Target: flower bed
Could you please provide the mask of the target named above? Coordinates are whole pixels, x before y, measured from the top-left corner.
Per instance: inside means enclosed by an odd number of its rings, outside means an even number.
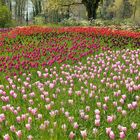
[[[32,68],[43,67],[49,65],[51,65],[56,62],[61,63],[65,61],[70,60],[73,62],[78,61],[83,57],[92,54],[98,50],[109,50],[112,48],[121,48],[121,49],[129,47],[138,47],[140,43],[140,32],[132,32],[117,30],[112,30],[108,28],[79,28],[75,27],[71,28],[57,28],[59,29],[53,28],[32,27],[24,28],[18,28],[13,30],[9,33],[5,33],[1,35],[0,41],[0,51],[4,54],[8,53],[10,55],[0,55],[0,71],[7,73],[14,71],[22,72],[22,70],[26,70]]]
[[[3,33],[0,38],[1,42],[0,43],[0,139],[8,140],[12,139],[45,140],[59,140],[63,139],[67,140],[96,139],[105,140],[112,139],[125,139],[140,140],[140,125],[139,121],[140,103],[140,47],[140,33],[117,30],[112,30],[108,28],[81,28],[77,27],[69,28],[57,28],[24,27],[22,28],[17,28],[7,33]]]

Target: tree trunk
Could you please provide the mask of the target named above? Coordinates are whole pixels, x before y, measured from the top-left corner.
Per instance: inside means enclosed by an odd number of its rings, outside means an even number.
[[[9,8],[10,6],[10,10],[12,13],[12,4],[10,0],[10,4]]]
[[[34,12],[33,10],[34,14],[34,17],[41,13],[42,11],[42,1],[40,0],[31,0],[33,4],[34,8]]]
[[[88,16],[88,20],[95,19],[96,19],[96,10],[94,6],[93,5],[91,6],[90,4],[90,8],[88,5],[86,8]]]
[[[35,17],[36,16],[35,9],[33,6],[33,17]]]
[[[88,16],[88,20],[96,19],[97,13],[96,15],[96,11],[97,11],[100,0],[95,0],[95,2],[92,0],[88,1],[90,0],[82,0],[82,2],[85,6],[87,11]]]
[[[134,6],[134,11],[133,16],[133,20],[135,20],[136,11],[137,5],[136,7],[137,3],[137,0],[136,0]]]
[[[42,11],[41,1],[40,0],[38,5],[39,7],[39,13],[43,12]]]

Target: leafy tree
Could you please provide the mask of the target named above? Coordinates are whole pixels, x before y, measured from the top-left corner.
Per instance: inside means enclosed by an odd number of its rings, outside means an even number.
[[[115,18],[119,19],[130,18],[132,14],[132,4],[128,1],[130,0],[104,0],[103,5],[101,9],[102,9],[102,14],[104,19],[110,19]]]
[[[31,1],[33,5],[33,11],[34,9],[33,13],[34,17],[42,12],[42,0],[31,0]]]
[[[2,27],[2,28],[10,26],[11,22],[11,14],[8,8],[4,5],[3,4],[0,0],[0,27]]]
[[[22,23],[24,17],[25,7],[27,0],[14,0],[16,4],[15,7],[15,14],[16,20],[20,23]]]
[[[128,1],[130,0],[124,0],[123,3],[124,4],[122,16],[124,18],[130,18],[132,15],[132,6],[130,2]]]
[[[136,12],[138,7],[137,4],[140,6],[138,3],[139,0],[130,0],[128,1],[132,4],[133,8],[133,19],[135,19]]]
[[[0,0],[0,5],[5,5],[6,3],[6,1],[4,0]]]
[[[79,4],[83,4],[86,8],[87,14],[89,20],[92,19],[96,19],[96,14],[97,16],[96,12],[98,8],[100,2],[104,1],[102,0],[48,0],[46,6],[49,8],[55,9],[59,9],[59,8],[64,6],[66,7],[67,5],[68,9],[68,13],[69,12],[70,6]]]
[[[113,11],[113,9],[109,7],[113,7],[110,5],[112,5],[114,1],[112,0],[104,0],[102,5],[100,6],[101,14],[101,18],[106,19],[110,19],[110,13],[114,12]]]
[[[133,17],[132,15],[133,20],[137,23],[136,24],[140,25],[140,0],[129,0],[133,7]]]

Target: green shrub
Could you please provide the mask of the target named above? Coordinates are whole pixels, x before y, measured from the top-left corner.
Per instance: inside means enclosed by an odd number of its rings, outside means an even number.
[[[67,26],[89,26],[90,22],[86,20],[80,19],[76,17],[70,17],[69,19],[65,19],[62,21],[61,22],[62,25]]]
[[[11,18],[11,14],[7,7],[5,6],[0,6],[0,27],[4,28],[7,27],[11,27],[12,22]]]
[[[41,16],[36,16],[34,20],[35,24],[38,25],[44,25],[45,22],[45,18]]]

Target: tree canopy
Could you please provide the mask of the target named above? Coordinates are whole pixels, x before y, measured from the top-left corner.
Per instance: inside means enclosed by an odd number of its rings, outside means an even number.
[[[86,8],[87,13],[89,21],[91,19],[96,19],[96,12],[98,8],[99,4],[99,2],[103,2],[103,0],[48,0],[46,4],[48,5],[46,5],[48,8],[57,9],[64,6],[69,6],[79,4],[83,4]]]
[[[62,13],[62,18],[65,17],[69,18],[71,13],[72,13],[73,15],[76,10],[79,12],[85,13],[84,19],[85,17],[86,19],[86,14],[89,21],[90,20],[95,19],[99,17],[103,19],[112,19],[114,18],[119,19],[132,18],[134,22],[135,20],[139,21],[139,19],[140,7],[139,9],[140,3],[139,5],[140,0],[0,0],[0,5],[7,6],[7,7],[12,14],[14,20],[15,19],[20,25],[24,20],[25,22],[25,17],[29,17],[27,16],[32,12],[28,13],[28,2],[32,3],[32,7],[33,7],[32,13],[33,17],[37,17],[39,15],[45,15],[47,18],[49,13],[52,17],[52,13],[58,13],[55,15],[59,15],[59,13]],[[81,8],[82,6],[83,10],[83,11],[78,9],[79,7]],[[73,10],[72,8],[74,7],[75,9]],[[76,14],[75,14],[76,16],[78,15]]]

